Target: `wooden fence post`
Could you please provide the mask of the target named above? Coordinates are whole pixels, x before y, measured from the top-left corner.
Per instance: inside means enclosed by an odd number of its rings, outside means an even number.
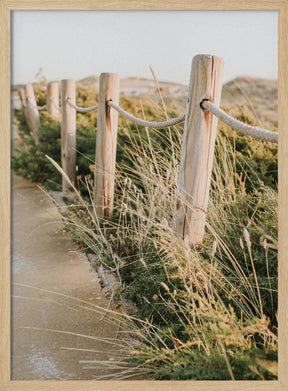
[[[24,115],[27,125],[28,125],[28,118],[26,104],[26,99],[25,92],[23,88],[21,88],[18,93],[19,93],[19,96],[21,103]]]
[[[118,113],[106,103],[110,100],[119,105],[119,78],[118,74],[108,73],[102,73],[100,76],[98,108],[97,131],[95,165],[94,180],[94,188],[93,197],[97,215],[98,217],[111,216],[113,211],[114,193],[115,171],[117,139]]]
[[[76,102],[76,85],[74,80],[68,79],[70,80],[61,80],[61,106],[62,110],[61,129],[61,158],[62,168],[69,178],[72,183],[75,184],[75,180],[76,174],[75,175],[76,165],[76,110],[68,104],[67,100],[70,100],[74,105]],[[62,176],[62,191],[65,192],[69,191],[71,187],[67,181]]]
[[[33,86],[31,83],[25,85],[26,110],[27,116],[27,123],[28,127],[32,134],[37,144],[39,141],[39,137],[38,133],[40,122],[39,117],[39,113],[38,111],[34,93]]]
[[[218,57],[210,55],[198,55],[193,58],[191,71],[185,122],[184,129],[178,185],[178,198],[176,202],[173,225],[175,231],[183,238],[187,237],[190,244],[194,245],[202,242],[204,234],[211,176],[215,142],[218,119],[208,111],[201,108],[200,104],[203,99],[207,99],[219,106],[221,97],[223,68],[223,60]]]
[[[49,114],[54,118],[59,118],[59,113],[60,115],[59,109],[58,111],[57,106],[59,106],[59,83],[55,81],[48,83],[47,90],[47,108],[48,114]]]

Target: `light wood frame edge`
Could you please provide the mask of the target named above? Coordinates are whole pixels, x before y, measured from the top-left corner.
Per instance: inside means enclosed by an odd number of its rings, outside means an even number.
[[[0,122],[1,126],[0,153],[1,158],[0,171],[0,215],[1,219],[0,232],[1,243],[0,250],[1,267],[0,274],[0,303],[1,307],[0,324],[0,390],[32,390],[84,390],[134,390],[136,385],[133,381],[112,382],[108,381],[99,382],[87,381],[10,381],[10,374],[10,204],[10,54],[10,11],[17,10],[188,10],[277,10],[279,18],[279,164],[279,289],[280,294],[279,307],[279,380],[271,382],[229,381],[218,382],[210,381],[184,381],[180,382],[170,381],[137,381],[137,387],[152,390],[203,390],[264,390],[283,391],[288,389],[288,278],[287,246],[285,240],[288,230],[288,204],[286,200],[288,193],[287,171],[288,163],[288,138],[284,132],[288,133],[288,0],[258,0],[248,1],[222,0],[218,1],[210,0],[159,0],[155,1],[119,0],[88,0],[84,2],[70,0],[0,0],[0,19],[1,25],[0,36],[1,58],[0,89],[1,93],[0,108]]]

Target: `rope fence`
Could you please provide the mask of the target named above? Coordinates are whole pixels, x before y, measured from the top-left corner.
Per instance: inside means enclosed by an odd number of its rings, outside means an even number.
[[[47,105],[40,106],[36,105],[33,104],[30,100],[31,99],[27,99],[28,104],[32,107],[38,110],[39,111],[41,111],[47,109]]]
[[[60,111],[63,109],[58,105],[57,105],[55,101],[53,100],[55,99],[50,99],[50,101],[53,106],[56,110]]]
[[[86,107],[80,107],[74,104],[69,100],[66,100],[66,102],[78,112],[82,113],[86,113],[91,112],[98,109],[98,105],[97,105],[90,107],[84,108]]]
[[[155,128],[155,129],[159,129],[174,126],[178,124],[183,123],[185,120],[185,114],[182,115],[178,117],[164,122],[148,121],[140,119],[130,114],[117,105],[111,101],[108,101],[107,104],[114,109],[121,115],[127,119],[141,126]]]
[[[76,184],[76,112],[86,113],[98,110],[97,127],[93,198],[94,210],[98,218],[111,217],[113,210],[115,180],[118,119],[118,114],[140,126],[158,129],[168,128],[184,123],[182,146],[175,208],[173,220],[173,229],[183,238],[187,237],[190,244],[195,245],[203,241],[209,190],[210,184],[218,119],[233,129],[246,136],[250,136],[263,142],[278,144],[278,133],[247,124],[234,118],[219,108],[222,89],[223,61],[220,57],[208,55],[198,55],[193,58],[188,93],[187,105],[184,115],[164,121],[149,121],[136,117],[119,106],[120,83],[118,74],[104,73],[100,74],[99,85],[98,104],[90,107],[81,107],[76,104],[76,84],[74,80],[66,79],[61,81],[61,108],[58,104],[59,100],[59,82],[49,82],[47,89],[47,105],[37,107],[32,84],[27,84],[19,93],[27,125],[38,144],[39,115],[38,111],[46,109],[51,116],[58,119],[61,111],[61,158],[62,168],[70,182],[63,180],[62,185],[63,193],[71,191],[71,184]],[[206,110],[212,113],[210,121],[205,114]],[[69,111],[68,106],[76,109]],[[209,100],[202,97],[209,96]]]
[[[236,130],[243,135],[250,136],[256,139],[263,141],[274,143],[278,143],[278,133],[270,131],[253,126],[251,126],[236,119],[232,117],[208,100],[205,99],[201,101],[200,105],[202,109],[210,111],[214,115],[220,120],[231,128]]]
[[[264,142],[278,143],[278,133],[274,132],[254,126],[249,125],[232,117],[207,99],[203,99],[200,103],[200,107],[204,110],[208,110],[221,121],[233,129],[246,136],[249,136]],[[107,105],[111,107],[124,117],[132,122],[141,126],[159,129],[171,127],[185,122],[186,113],[180,116],[163,122],[153,121],[147,121],[136,117],[126,111],[122,108],[111,101],[107,101]],[[67,99],[66,102],[78,112],[82,113],[86,113],[98,110],[99,105],[88,107],[80,107]],[[47,104],[42,106],[34,105],[28,98],[27,100],[28,104],[39,111],[46,110],[47,108]],[[51,103],[57,111],[62,111],[61,107],[57,105],[53,99],[50,99]],[[27,107],[27,102],[22,102],[23,107]]]

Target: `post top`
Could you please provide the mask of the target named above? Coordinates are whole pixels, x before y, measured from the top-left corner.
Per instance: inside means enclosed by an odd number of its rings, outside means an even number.
[[[224,64],[224,61],[222,57],[217,56],[210,54],[198,54],[193,57],[193,62],[196,61],[212,61],[223,62]]]
[[[196,58],[213,58],[211,57],[215,58],[219,58],[222,59],[221,57],[211,54],[198,54],[197,56],[196,54],[193,58],[193,59]]]
[[[62,78],[61,83],[65,82],[66,83],[75,83],[75,80],[73,79],[63,79]]]
[[[118,73],[117,73],[104,72],[100,74],[100,76],[105,75],[112,75],[119,76]]]
[[[119,74],[115,73],[101,73],[100,75],[100,79],[104,80],[103,79],[113,78],[115,81],[119,79]]]

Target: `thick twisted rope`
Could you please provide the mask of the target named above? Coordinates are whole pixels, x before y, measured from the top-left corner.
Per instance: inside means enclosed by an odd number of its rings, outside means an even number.
[[[274,143],[278,143],[278,133],[270,131],[249,125],[237,120],[230,116],[222,110],[215,106],[214,104],[207,100],[203,100],[200,104],[201,108],[209,111],[213,114],[220,120],[227,125],[245,135],[247,135],[260,140]]]
[[[53,99],[52,99],[50,100],[53,106],[59,111],[60,111],[63,109],[57,105]]]
[[[47,107],[47,105],[39,106],[33,104],[30,100],[31,99],[27,99],[29,105],[34,108],[37,109],[39,110],[37,111],[45,110]]]
[[[149,127],[157,129],[168,127],[170,127],[184,122],[185,120],[185,114],[179,117],[163,122],[153,122],[142,120],[128,113],[124,110],[111,101],[108,101],[107,104],[114,109],[120,114],[129,120],[137,124],[145,127]]]
[[[85,107],[80,107],[74,104],[69,100],[67,98],[66,102],[78,112],[83,113],[87,113],[95,110],[98,109],[98,105],[96,105],[91,107],[83,108]]]

